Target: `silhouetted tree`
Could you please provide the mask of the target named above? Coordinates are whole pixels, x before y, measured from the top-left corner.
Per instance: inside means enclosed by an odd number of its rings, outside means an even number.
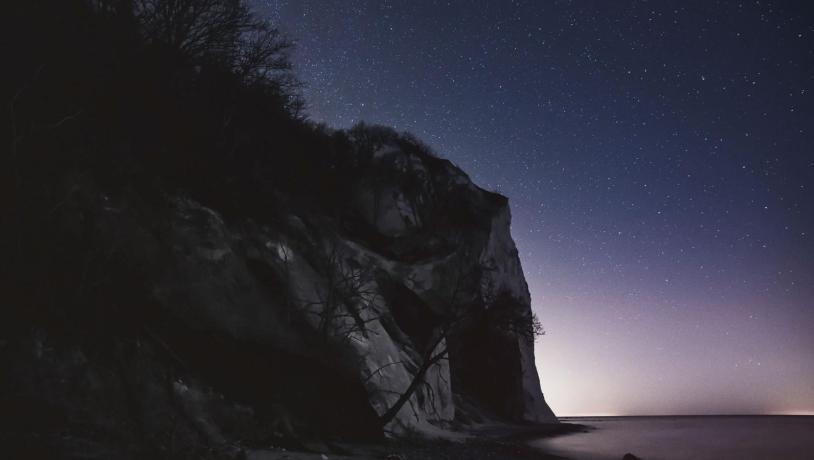
[[[468,265],[469,257],[459,257],[453,275],[445,312],[440,315],[440,320],[433,330],[426,346],[421,352],[419,366],[407,388],[402,392],[394,403],[379,418],[381,425],[385,426],[390,423],[418,389],[427,384],[426,380],[427,374],[431,368],[449,357],[450,338],[472,322],[480,319],[490,321],[490,328],[528,340],[533,340],[544,333],[539,321],[525,305],[512,299],[509,292],[501,289],[497,294],[489,274],[495,268],[478,264],[472,266]],[[370,374],[377,374],[379,369]]]
[[[200,63],[212,61],[226,65],[240,77],[249,81],[277,81],[284,77],[287,85],[293,82],[288,54],[293,43],[267,22],[253,14],[245,0],[126,0],[132,3],[134,14],[148,42],[166,46],[183,56]]]
[[[371,268],[355,261],[337,241],[331,241],[327,255],[316,267],[325,279],[325,290],[316,292],[316,300],[302,303],[306,313],[317,320],[317,329],[321,337],[343,343],[365,336],[369,333],[368,324],[380,318],[373,316],[373,306],[378,294],[372,285],[373,277]]]

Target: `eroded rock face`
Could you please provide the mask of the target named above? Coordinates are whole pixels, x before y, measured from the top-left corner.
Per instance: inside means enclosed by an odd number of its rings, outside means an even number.
[[[477,188],[461,171],[445,161],[411,155],[387,145],[376,154],[354,204],[371,232],[388,239],[386,244],[368,241],[357,231],[345,229],[317,216],[287,216],[285,223],[273,229],[246,223],[228,226],[216,212],[188,199],[175,199],[171,235],[174,267],[153,286],[156,299],[164,306],[197,327],[216,330],[236,339],[270,345],[297,355],[309,343],[325,339],[344,350],[343,372],[355,377],[368,396],[369,404],[378,415],[387,411],[410,384],[419,367],[435,323],[450,307],[453,286],[461,283],[461,276],[478,267],[488,267],[481,280],[456,295],[474,299],[484,295],[483,287],[507,293],[528,310],[529,294],[511,234],[507,199]],[[428,423],[454,420],[456,410],[453,398],[456,383],[467,397],[499,416],[515,420],[550,422],[556,420],[542,397],[533,357],[533,343],[525,337],[489,331],[467,339],[463,330],[442,342],[437,348],[450,348],[450,358],[432,366],[420,387],[388,428],[392,431],[429,428]],[[491,381],[489,388],[478,389],[478,380]],[[501,367],[480,366],[479,362],[501,363]],[[454,345],[471,350],[454,351]],[[460,214],[450,218],[450,209]]]
[[[382,431],[377,418],[389,410],[414,380],[441,325],[455,305],[483,305],[473,318],[438,342],[434,351],[449,350],[448,357],[431,366],[413,395],[384,430],[396,434],[409,430],[429,432],[456,418],[489,417],[509,421],[557,422],[541,393],[533,355],[533,342],[523,335],[492,327],[486,300],[500,294],[518,311],[530,312],[529,293],[510,231],[510,211],[505,197],[482,190],[450,162],[384,144],[359,173],[362,177],[347,208],[330,217],[313,210],[276,215],[265,223],[249,218],[225,218],[216,210],[183,196],[168,196],[164,212],[147,213],[148,206],[125,194],[109,196],[90,188],[65,206],[66,231],[92,236],[93,249],[87,258],[115,255],[126,267],[112,276],[135,280],[131,291],[106,294],[127,304],[128,315],[138,310],[130,340],[116,342],[110,360],[119,370],[111,373],[104,364],[77,358],[79,352],[39,353],[62,365],[40,359],[27,361],[33,375],[49,374],[53,380],[93,381],[96,387],[105,387],[103,417],[116,418],[125,412],[155,419],[154,432],[139,434],[144,438],[176,430],[221,445],[252,431],[261,438],[280,432]],[[33,376],[13,385],[37,391]],[[55,397],[69,414],[72,396]],[[142,383],[119,387],[125,380]],[[39,347],[52,339],[35,339]],[[129,425],[121,431],[136,433]]]

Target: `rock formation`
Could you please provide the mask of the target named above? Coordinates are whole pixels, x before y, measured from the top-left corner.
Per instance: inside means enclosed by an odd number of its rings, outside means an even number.
[[[449,350],[448,356],[431,366],[415,392],[392,420],[380,428],[378,420],[409,386],[422,364],[422,354],[452,303],[473,305],[482,310],[508,308],[530,315],[530,297],[510,230],[510,214],[507,198],[478,188],[458,167],[420,150],[381,142],[369,148],[372,153],[358,175],[347,206],[331,215],[311,209],[270,210],[268,216],[229,216],[181,194],[168,194],[151,203],[133,191],[108,192],[96,185],[69,180],[74,193],[57,212],[66,241],[84,242],[75,265],[86,269],[78,289],[101,289],[106,311],[36,328],[3,345],[6,366],[16,370],[3,380],[3,399],[11,416],[31,421],[31,431],[40,432],[58,426],[84,427],[101,453],[111,444],[147,444],[182,450],[183,443],[222,447],[241,439],[263,439],[326,433],[354,436],[375,433],[431,432],[453,421],[498,420],[514,422],[556,422],[541,393],[533,356],[533,340],[517,331],[496,327],[481,315],[443,337],[439,345]],[[76,439],[81,434],[72,434],[73,449],[88,449]],[[86,344],[105,344],[102,351]]]

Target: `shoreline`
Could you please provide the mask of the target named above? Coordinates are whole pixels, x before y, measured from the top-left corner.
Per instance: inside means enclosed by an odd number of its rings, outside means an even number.
[[[369,444],[355,443],[333,443],[329,446],[325,445],[315,446],[308,452],[293,451],[284,449],[260,449],[247,452],[245,458],[251,460],[370,460],[378,459],[395,460],[454,460],[458,459],[481,460],[562,460],[566,459],[530,445],[532,440],[589,431],[591,428],[585,425],[570,423],[536,425],[486,425],[450,432],[460,437],[438,438],[403,438]]]

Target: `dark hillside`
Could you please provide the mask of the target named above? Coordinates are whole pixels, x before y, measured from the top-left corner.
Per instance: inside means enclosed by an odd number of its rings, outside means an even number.
[[[0,271],[0,366],[0,440],[20,458],[219,458],[237,455],[243,447],[278,445],[301,448],[314,439],[368,439],[447,427],[458,420],[553,421],[536,380],[531,344],[535,333],[488,320],[501,311],[527,326],[533,325],[526,285],[510,235],[507,199],[477,188],[464,173],[408,134],[364,124],[339,132],[308,121],[289,62],[290,41],[252,14],[243,0],[36,0],[12,2],[4,19],[2,47],[9,63],[2,74],[5,138],[0,170],[0,250],[5,255]],[[476,365],[472,356],[498,353]],[[502,372],[479,384],[482,373]]]

